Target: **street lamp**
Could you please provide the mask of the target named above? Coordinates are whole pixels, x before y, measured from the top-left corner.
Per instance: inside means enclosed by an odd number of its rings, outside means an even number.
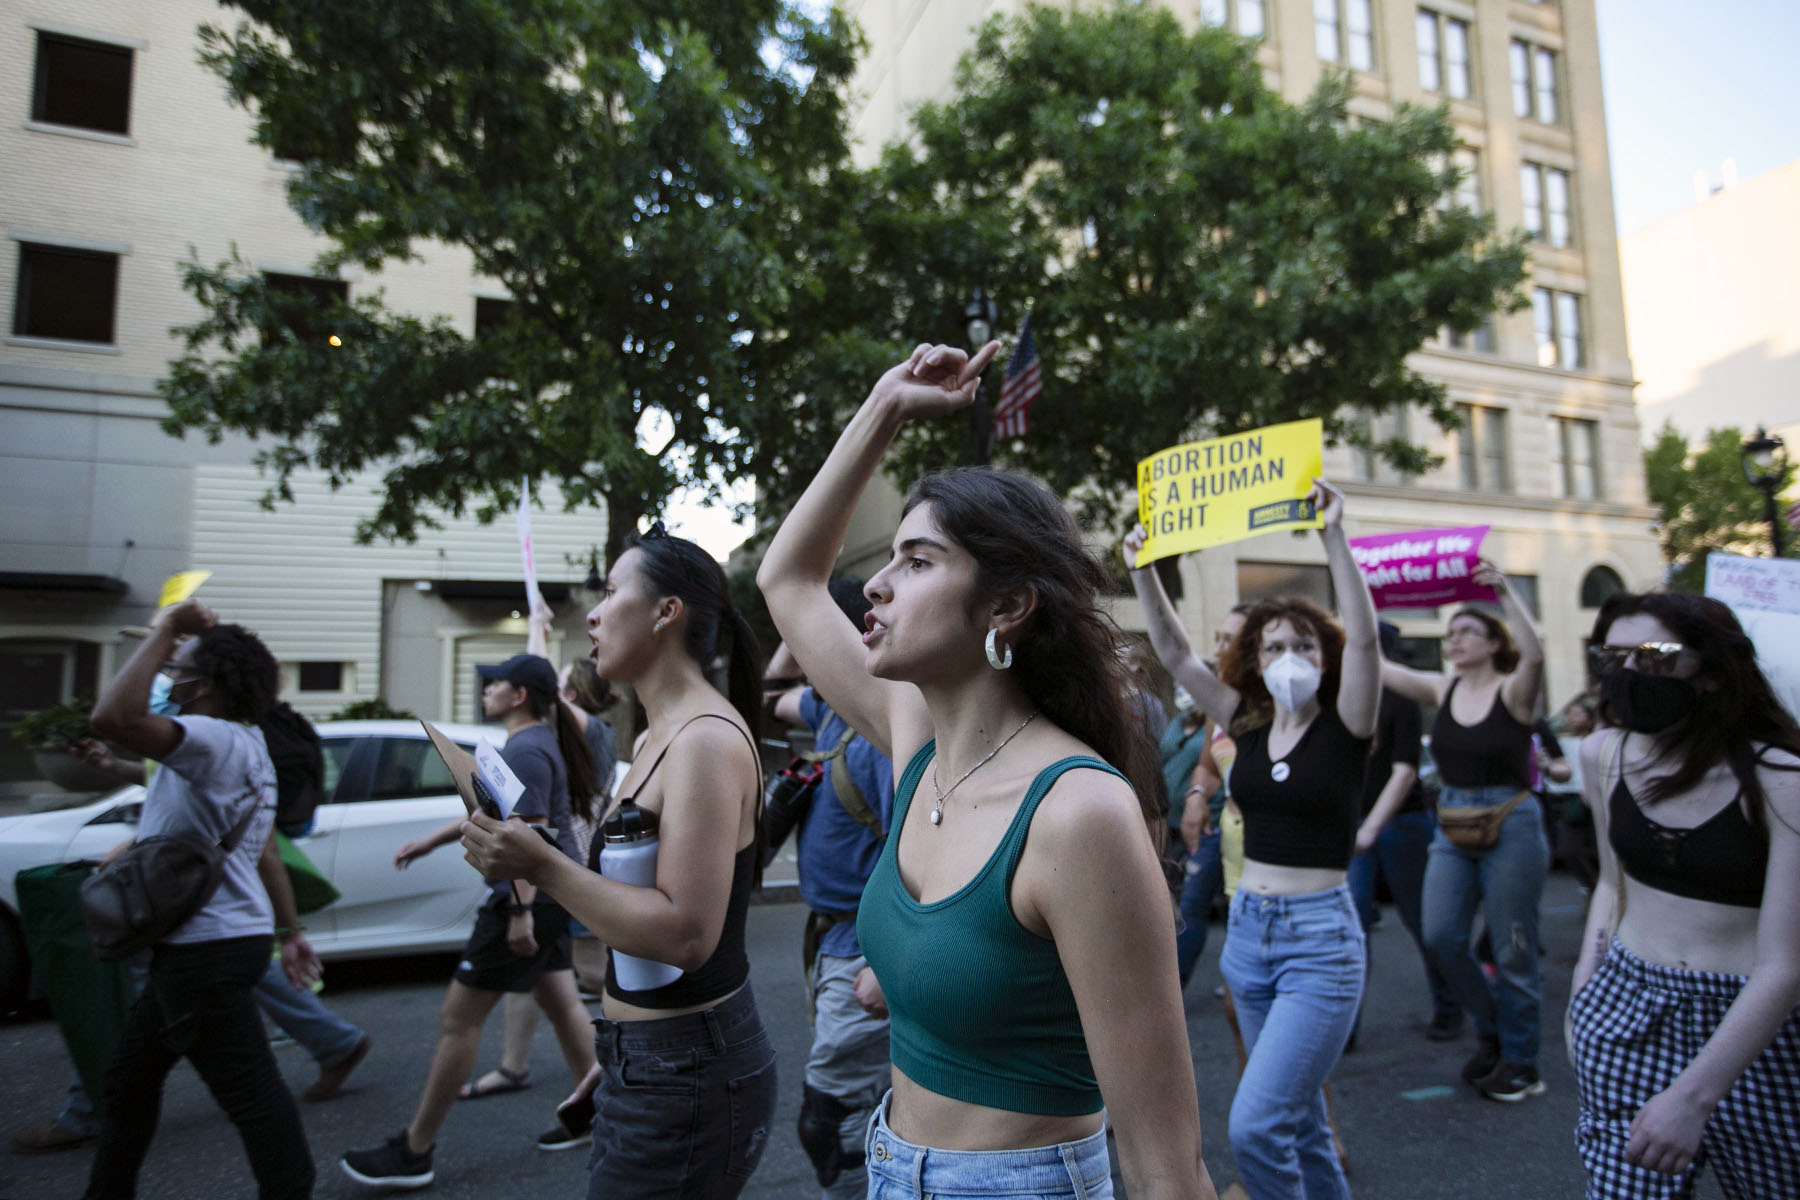
[[[1745,442],[1740,450],[1743,471],[1748,482],[1764,494],[1766,520],[1769,524],[1773,557],[1780,557],[1783,551],[1783,541],[1775,495],[1785,476],[1786,460],[1784,443],[1779,436],[1769,434],[1759,424],[1754,438]]]
[[[972,355],[991,339],[998,317],[996,305],[980,285],[976,285],[963,312],[968,352]],[[987,465],[991,453],[992,439],[992,423],[989,411],[989,402],[985,387],[978,387],[972,411],[974,451],[976,465]]]
[[[582,586],[590,593],[598,593],[603,586],[603,580],[598,567],[597,548],[591,547],[589,570]]]

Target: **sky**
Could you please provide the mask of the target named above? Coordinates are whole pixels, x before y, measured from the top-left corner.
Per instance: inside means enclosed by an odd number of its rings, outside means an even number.
[[[1740,183],[1800,157],[1800,0],[1596,0],[1618,232],[1631,232],[1696,202],[1693,174],[1704,169],[1716,183],[1724,159],[1734,158]]]
[[[1625,234],[1696,203],[1694,174],[1704,170],[1716,186],[1725,159],[1733,159],[1740,183],[1800,157],[1800,0],[1596,0],[1617,231]],[[726,509],[705,507],[695,495],[681,495],[672,500],[667,519],[671,530],[693,539],[721,559],[750,532],[748,523],[733,523]]]

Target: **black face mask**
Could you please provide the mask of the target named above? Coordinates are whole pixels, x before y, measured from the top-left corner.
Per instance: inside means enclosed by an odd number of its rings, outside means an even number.
[[[1601,682],[1602,695],[1616,720],[1626,729],[1649,734],[1661,733],[1687,716],[1697,702],[1697,689],[1690,681],[1669,676],[1652,676],[1633,669],[1621,668],[1609,672]]]

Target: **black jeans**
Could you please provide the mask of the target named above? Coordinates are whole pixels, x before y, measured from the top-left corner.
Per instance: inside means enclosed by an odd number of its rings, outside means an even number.
[[[766,1147],[777,1100],[776,1057],[747,982],[737,993],[703,1012],[655,1020],[620,1022],[596,1020],[596,1052],[603,1073],[594,1097],[596,1110],[588,1200],[614,1200],[619,1197],[677,1197],[698,1200],[728,1200],[739,1195]]]
[[[133,1006],[104,1081],[105,1116],[86,1194],[88,1200],[134,1196],[138,1173],[158,1123],[164,1080],[180,1058],[187,1058],[236,1127],[251,1162],[262,1200],[311,1197],[315,1171],[299,1114],[272,1055],[253,996],[254,987],[268,966],[272,939],[262,936],[156,947],[144,989]]]

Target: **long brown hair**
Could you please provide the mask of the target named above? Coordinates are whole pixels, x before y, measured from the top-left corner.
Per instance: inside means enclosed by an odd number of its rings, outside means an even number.
[[[553,717],[553,729],[565,767],[569,802],[572,813],[583,821],[593,821],[592,797],[598,792],[597,770],[591,749],[574,716],[560,700],[554,690],[546,694],[532,687],[524,687],[528,707],[533,717],[542,720]]]
[[[1285,619],[1297,630],[1309,633],[1320,643],[1322,676],[1318,696],[1321,708],[1336,705],[1345,637],[1336,622],[1316,603],[1302,596],[1284,595],[1258,601],[1248,611],[1245,623],[1219,662],[1219,679],[1239,693],[1242,706],[1230,725],[1234,736],[1272,722],[1274,703],[1262,678],[1260,659],[1260,634],[1266,626]]]
[[[1686,791],[1720,760],[1728,763],[1739,784],[1753,825],[1766,821],[1767,798],[1756,772],[1759,745],[1784,749],[1800,758],[1800,728],[1776,695],[1757,663],[1756,648],[1729,607],[1714,598],[1689,594],[1617,592],[1604,601],[1593,628],[1590,645],[1602,646],[1612,623],[1638,613],[1656,619],[1699,657],[1700,668],[1694,680],[1715,684],[1684,718],[1657,739],[1674,769],[1649,781],[1641,799],[1650,803]],[[1602,723],[1618,725],[1603,691],[1598,713]]]
[[[906,499],[904,512],[929,503],[934,525],[972,555],[978,571],[968,607],[971,613],[996,596],[1029,587],[1038,599],[1035,609],[1015,637],[1015,671],[1023,691],[1054,724],[1088,745],[1123,774],[1134,789],[1153,842],[1161,849],[1167,825],[1155,806],[1161,779],[1155,738],[1161,731],[1148,731],[1131,715],[1129,678],[1116,649],[1125,635],[1095,601],[1109,585],[1109,574],[1087,550],[1075,522],[1055,495],[1040,481],[1022,474],[978,467],[943,471],[921,479]]]

